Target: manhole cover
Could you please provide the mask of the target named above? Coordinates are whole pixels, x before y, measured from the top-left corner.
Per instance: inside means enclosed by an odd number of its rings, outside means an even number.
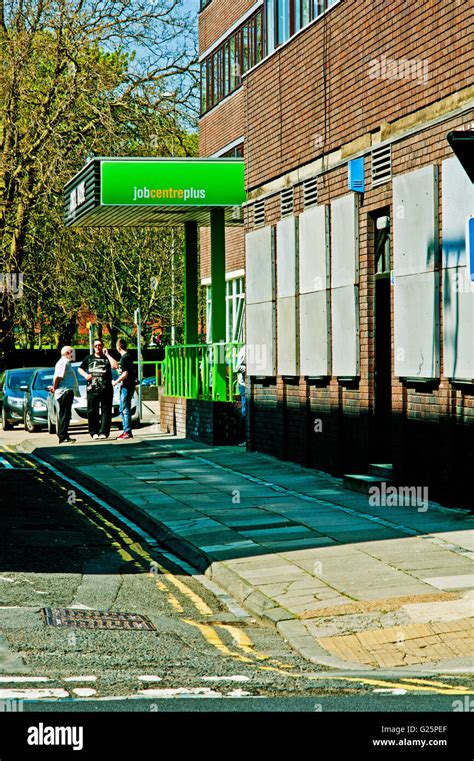
[[[43,614],[47,625],[57,627],[69,627],[91,629],[98,629],[117,630],[115,629],[156,631],[156,628],[146,616],[140,614],[136,614],[119,612],[105,612],[89,610],[75,609],[65,609],[43,608]]]

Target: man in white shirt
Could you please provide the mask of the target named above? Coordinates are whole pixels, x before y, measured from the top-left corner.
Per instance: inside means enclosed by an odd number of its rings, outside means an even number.
[[[71,417],[71,410],[73,401],[75,396],[79,396],[79,389],[76,375],[71,363],[73,359],[73,349],[69,346],[64,346],[61,350],[61,357],[56,364],[54,373],[53,384],[48,389],[54,396],[58,412],[57,428],[59,443],[73,443],[76,439],[69,438],[68,429]]]

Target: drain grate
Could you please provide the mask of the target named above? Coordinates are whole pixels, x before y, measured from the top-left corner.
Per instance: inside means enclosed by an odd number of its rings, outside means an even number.
[[[105,612],[90,610],[59,608],[44,608],[42,611],[47,625],[55,627],[70,627],[87,629],[91,629],[153,631],[157,629],[145,615],[137,614],[118,612]]]

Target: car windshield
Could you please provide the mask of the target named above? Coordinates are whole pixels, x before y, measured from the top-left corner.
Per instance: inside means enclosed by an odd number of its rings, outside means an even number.
[[[33,388],[35,390],[45,390],[52,385],[53,381],[54,373],[54,368],[39,371],[34,379]]]
[[[20,386],[26,386],[30,379],[34,369],[29,370],[10,372],[8,379],[8,384],[11,389],[16,391],[20,390]]]

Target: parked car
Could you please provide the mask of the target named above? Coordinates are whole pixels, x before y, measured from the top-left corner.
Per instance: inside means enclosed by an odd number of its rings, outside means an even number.
[[[0,398],[2,425],[4,431],[10,430],[16,425],[24,422],[24,411],[25,395],[30,378],[34,371],[34,368],[19,368],[6,370],[0,378]]]
[[[154,376],[149,376],[142,379],[141,384],[143,386],[155,386],[156,384],[156,377]]]
[[[37,368],[32,374],[25,394],[24,415],[24,423],[25,429],[30,433],[36,432],[47,426],[47,400],[50,395],[47,389],[52,385],[54,374],[54,368]]]
[[[74,426],[87,424],[87,383],[83,377],[77,372],[81,362],[74,362],[72,365],[76,374],[78,382],[80,396],[74,398],[71,413],[71,420],[70,425]],[[56,433],[58,419],[57,416],[57,407],[53,395],[49,394],[47,398],[47,412],[46,421],[49,433],[53,434]],[[115,386],[113,395],[112,416],[112,423],[121,425],[121,418],[119,409],[120,405],[120,390],[119,386]],[[139,422],[139,412],[138,397],[135,391],[132,400],[131,410],[133,423]],[[116,370],[112,370],[113,379],[116,379],[120,373]]]

